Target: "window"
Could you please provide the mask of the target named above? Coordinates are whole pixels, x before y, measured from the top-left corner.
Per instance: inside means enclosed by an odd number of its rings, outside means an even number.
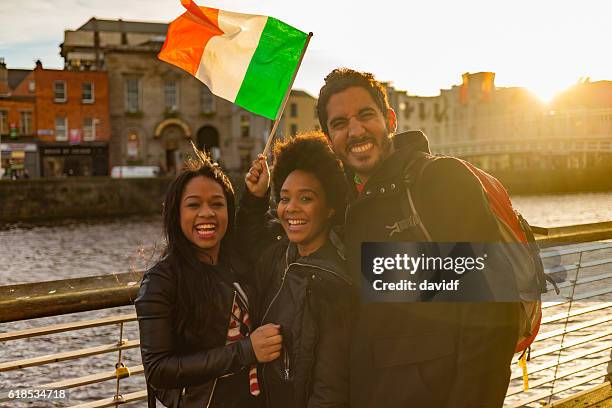
[[[131,78],[125,80],[126,98],[126,111],[134,113],[140,111],[140,80],[135,78]]]
[[[32,112],[28,111],[23,111],[19,113],[21,117],[20,116],[21,121],[20,122],[20,134],[23,135],[30,135],[32,132]]]
[[[8,134],[9,132],[8,116],[8,112],[3,110],[0,110],[0,134]]]
[[[178,92],[177,81],[173,80],[169,80],[164,83],[165,106],[166,110],[172,112],[178,110]]]
[[[86,83],[82,83],[82,102],[85,103],[93,103],[95,98],[94,97],[94,84],[89,82],[84,82]]]
[[[243,138],[247,138],[249,137],[250,129],[250,119],[249,115],[244,114],[240,116],[240,121],[241,137]]]
[[[208,114],[216,112],[216,105],[214,96],[211,92],[206,86],[202,86],[201,91],[201,113]]]
[[[66,102],[67,99],[66,94],[66,82],[64,81],[54,81],[54,101],[57,102]]]
[[[35,88],[36,88],[34,80],[30,80],[28,83],[28,91],[31,93],[35,92]]]
[[[55,120],[55,129],[56,141],[67,141],[68,139],[67,124],[67,118],[58,116]]]
[[[94,141],[96,138],[96,126],[99,121],[98,119],[94,118],[89,118],[85,117],[83,121],[83,141]]]
[[[294,118],[297,117],[298,108],[296,103],[291,103],[290,108],[290,116]]]
[[[290,127],[290,133],[292,136],[297,134],[298,130],[298,128],[296,124],[291,124]]]

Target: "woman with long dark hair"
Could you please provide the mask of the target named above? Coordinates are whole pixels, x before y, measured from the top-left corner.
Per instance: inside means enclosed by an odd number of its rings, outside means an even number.
[[[261,373],[268,408],[343,408],[348,406],[348,356],[353,292],[352,283],[344,267],[343,246],[333,226],[343,222],[346,193],[346,186],[341,162],[336,158],[323,134],[319,132],[311,132],[274,144],[274,167],[270,177],[265,157],[261,156],[253,163],[245,179],[247,188],[240,205],[238,225],[242,247],[256,266],[254,276],[261,300],[260,311],[262,322],[280,323],[283,342],[281,357],[263,366]],[[268,188],[271,177],[276,205],[276,219],[266,222],[269,200]]]
[[[249,287],[240,282],[246,268],[233,249],[233,228],[235,212],[234,191],[228,177],[202,153],[197,160],[189,160],[184,169],[170,184],[164,201],[163,224],[167,245],[162,258],[156,265],[145,273],[138,296],[135,302],[140,331],[140,344],[149,396],[149,407],[154,406],[156,398],[169,407],[257,407],[259,389],[256,370],[257,362],[268,362],[278,358],[282,342],[278,325],[270,324],[253,330],[251,321],[254,296]]]

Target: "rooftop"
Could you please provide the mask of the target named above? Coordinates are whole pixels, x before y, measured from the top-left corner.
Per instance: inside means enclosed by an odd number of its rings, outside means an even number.
[[[115,32],[144,33],[165,35],[169,24],[162,23],[135,21],[128,21],[119,19],[117,20],[99,19],[92,17],[87,22],[77,29],[77,31],[106,31]]]
[[[16,89],[21,82],[25,79],[32,70],[24,69],[8,69],[8,87],[12,90]]]

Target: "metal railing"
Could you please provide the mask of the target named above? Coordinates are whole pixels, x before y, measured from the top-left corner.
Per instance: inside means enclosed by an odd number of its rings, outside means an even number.
[[[532,347],[527,367],[529,389],[525,390],[522,368],[513,367],[506,403],[506,407],[521,407],[543,402],[549,404],[571,392],[575,393],[581,386],[603,381],[612,348],[612,301],[599,300],[612,292],[612,242],[591,242],[612,238],[612,222],[564,228],[535,230],[544,234],[538,240],[545,249],[542,254],[548,272],[554,276],[565,275],[565,280],[558,285],[569,293],[564,300],[544,303],[541,330]],[[8,372],[73,360],[116,353],[116,359],[108,358],[111,368],[115,363],[117,368],[36,385],[40,389],[66,390],[115,380],[115,393],[109,397],[72,406],[81,408],[108,407],[145,400],[147,391],[142,389],[121,394],[121,381],[131,376],[141,376],[144,370],[142,364],[123,368],[122,352],[139,347],[139,339],[124,339],[124,325],[136,322],[135,312],[117,315],[80,321],[54,324],[0,333],[1,348],[11,347],[9,342],[101,327],[118,326],[118,339],[101,345],[0,362],[0,374]],[[57,315],[131,305],[136,295],[142,272],[132,272],[122,274],[0,287],[0,322],[11,322]],[[0,397],[0,407],[12,400],[5,391]],[[584,242],[576,245],[553,246],[555,242]],[[594,260],[595,253],[602,255]]]

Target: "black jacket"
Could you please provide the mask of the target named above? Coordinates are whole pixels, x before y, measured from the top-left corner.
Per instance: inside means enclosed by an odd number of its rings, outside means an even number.
[[[307,257],[299,257],[296,246],[289,242],[281,226],[277,223],[269,223],[266,214],[268,207],[268,198],[258,199],[247,192],[243,197],[238,214],[238,231],[243,243],[242,247],[256,264],[255,284],[262,299],[259,314],[262,318],[261,324],[271,323],[280,324],[283,337],[283,350],[279,359],[264,365],[261,371],[268,408],[312,408],[321,407],[338,408],[348,406],[348,349],[349,345],[351,301],[354,297],[351,283],[345,269],[343,246],[333,231],[324,246]]]
[[[510,364],[517,338],[519,305],[512,303],[405,303],[362,303],[351,346],[351,407],[502,407],[510,376]],[[410,228],[390,236],[389,226],[405,218],[399,204],[405,195],[404,172],[416,151],[429,152],[427,139],[420,131],[395,135],[393,152],[380,165],[367,182],[361,195],[353,194],[353,199],[347,211],[345,230],[348,266],[354,281],[360,283],[367,282],[361,275],[361,242],[421,242],[426,241],[418,230]],[[453,158],[439,158],[427,167],[412,189],[415,205],[434,242],[501,242],[496,223],[487,206],[480,183],[462,163]]]
[[[218,277],[213,280],[218,295],[213,308],[221,312],[212,314],[206,329],[190,325],[176,330],[176,303],[178,298],[176,273],[166,261],[162,261],[145,273],[135,304],[140,328],[140,346],[147,384],[154,388],[155,396],[167,407],[249,407],[256,401],[250,396],[248,373],[249,367],[257,361],[249,338],[226,345],[230,313],[234,299],[240,292],[231,282]],[[219,274],[227,272],[227,268],[210,266],[202,263],[202,273]],[[240,284],[250,302],[253,297],[245,285]]]

